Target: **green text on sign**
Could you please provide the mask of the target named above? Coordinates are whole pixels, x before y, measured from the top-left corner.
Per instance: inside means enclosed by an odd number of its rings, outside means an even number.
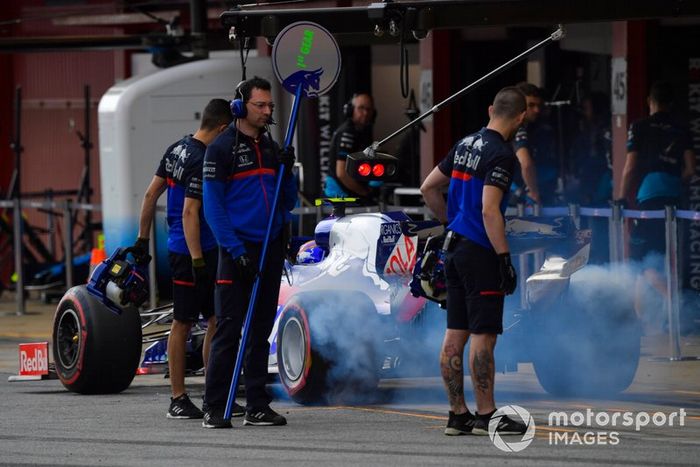
[[[303,33],[300,49],[300,53],[297,57],[297,65],[301,68],[306,68],[305,56],[309,54],[311,50],[313,42],[314,32],[311,30],[305,29]]]

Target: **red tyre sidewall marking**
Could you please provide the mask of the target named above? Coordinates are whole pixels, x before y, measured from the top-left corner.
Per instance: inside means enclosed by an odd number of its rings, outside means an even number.
[[[85,316],[81,305],[77,298],[76,294],[72,293],[70,295],[72,303],[77,310],[81,324],[81,340],[78,360],[76,364],[76,372],[71,378],[67,380],[59,373],[59,377],[63,383],[68,385],[73,383],[80,377],[81,373],[87,336]],[[64,300],[68,298],[67,296]]]

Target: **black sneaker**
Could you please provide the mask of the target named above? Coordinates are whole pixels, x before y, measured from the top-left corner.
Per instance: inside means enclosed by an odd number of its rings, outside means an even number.
[[[264,426],[281,426],[287,424],[286,418],[277,413],[268,406],[260,409],[253,409],[246,411],[243,425]]]
[[[203,412],[192,403],[187,393],[186,393],[176,398],[171,398],[170,406],[166,416],[172,419],[199,419],[203,418]]]
[[[204,413],[202,425],[205,428],[215,429],[220,428],[232,428],[232,425],[230,419],[224,419],[224,409],[218,410],[210,409]]]
[[[525,434],[527,427],[524,423],[513,420],[506,415],[495,417],[499,420],[495,431],[502,435],[521,435]],[[489,425],[492,418],[488,417],[477,416],[473,427],[472,434],[479,435],[489,435]]]
[[[235,402],[234,401],[231,413],[231,417],[243,417],[245,414],[245,407]]]
[[[241,417],[245,414],[245,407],[235,402],[234,402],[232,407],[231,416],[232,418]],[[206,413],[208,411],[209,411],[208,405],[204,400],[202,406],[202,411]]]
[[[449,436],[455,436],[472,434],[472,430],[475,422],[475,417],[471,412],[467,411],[466,413],[458,415],[451,411],[450,410],[447,426],[445,429],[445,434]]]

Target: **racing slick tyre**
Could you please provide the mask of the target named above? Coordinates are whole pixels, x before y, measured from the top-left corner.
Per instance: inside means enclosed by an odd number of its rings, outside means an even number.
[[[537,320],[536,341],[533,347],[533,365],[540,384],[549,393],[556,396],[574,397],[605,397],[612,396],[627,389],[634,379],[640,357],[641,329],[632,305],[619,298],[623,295],[610,290],[598,290],[596,299],[587,301],[569,296],[557,307],[544,314]],[[601,303],[607,303],[606,307],[596,306]]]
[[[142,336],[140,315],[135,308],[127,308],[119,315],[109,309],[95,297],[88,292],[85,285],[79,285],[68,290],[59,303],[54,317],[52,350],[57,373],[63,385],[70,391],[85,394],[96,394],[119,393],[128,387],[135,376],[141,354]]]
[[[277,359],[280,380],[293,401],[302,404],[335,403],[354,403],[365,400],[376,392],[382,363],[379,349],[382,341],[380,320],[374,305],[367,296],[358,292],[340,291],[326,292],[321,293],[301,293],[292,297],[284,307],[279,322],[277,340]]]

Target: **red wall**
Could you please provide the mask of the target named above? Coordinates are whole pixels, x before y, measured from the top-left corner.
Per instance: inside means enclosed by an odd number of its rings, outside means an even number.
[[[125,51],[70,51],[66,52],[32,52],[0,53],[0,139],[0,193],[5,195],[14,165],[14,155],[9,149],[9,141],[13,137],[14,91],[17,86],[22,86],[21,144],[24,148],[21,164],[21,188],[23,193],[49,190],[77,190],[84,165],[84,151],[75,130],[85,133],[84,102],[84,85],[91,85],[91,121],[90,130],[93,147],[91,154],[91,169],[92,203],[100,203],[99,165],[97,119],[97,106],[102,95],[117,79],[125,77]],[[46,7],[41,0],[26,0],[19,2],[10,2],[9,8],[3,5],[1,19],[24,18],[19,24],[0,30],[1,35],[23,37],[69,35],[105,35],[122,34],[121,30],[109,27],[71,27],[54,25],[50,19],[66,11],[66,7]],[[46,226],[46,215],[29,208],[26,212],[31,225]],[[75,124],[71,130],[71,120]]]

